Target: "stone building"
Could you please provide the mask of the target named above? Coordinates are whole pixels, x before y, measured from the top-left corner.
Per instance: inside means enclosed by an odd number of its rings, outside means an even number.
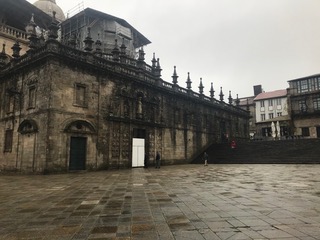
[[[257,138],[266,138],[270,137],[272,139],[276,138],[279,139],[284,136],[288,136],[290,122],[290,118],[288,108],[287,93],[287,89],[281,89],[267,92],[263,92],[257,95],[254,99],[256,111],[256,120]],[[273,131],[276,136],[272,136]],[[278,130],[276,125],[276,124],[278,124]]]
[[[160,152],[163,164],[189,163],[213,143],[221,142],[226,133],[233,138],[248,138],[248,115],[246,111],[223,101],[223,94],[221,90],[219,101],[214,98],[214,90],[210,88],[210,97],[205,96],[202,81],[199,86],[199,93],[193,92],[191,78],[188,73],[186,88],[179,86],[176,68],[173,69],[172,83],[162,80],[160,61],[154,56],[149,66],[145,61],[142,46],[151,42],[123,20],[111,17],[102,13],[89,9],[73,17],[80,19],[80,15],[84,14],[95,22],[94,17],[99,18],[101,29],[92,27],[93,33],[103,32],[104,26],[110,26],[108,20],[125,28],[127,39],[120,42],[116,41],[121,32],[104,35],[113,38],[114,42],[110,52],[110,39],[99,38],[93,39],[91,29],[87,28],[85,37],[76,28],[71,30],[66,28],[72,26],[72,19],[61,26],[62,40],[58,41],[59,26],[54,17],[47,29],[47,39],[40,41],[41,35],[37,33],[33,19],[39,19],[35,14],[28,25],[28,48],[26,54],[21,53],[19,40],[12,45],[3,45],[0,57],[0,135],[3,139],[0,143],[0,168],[32,172],[45,172],[137,167],[144,166],[147,158],[152,165],[156,151]],[[13,53],[8,60],[6,50],[12,47]],[[131,54],[138,48],[138,57]]]
[[[320,138],[320,74],[315,74],[317,75],[308,76],[288,81],[289,85],[288,94],[288,99],[289,103],[291,120],[292,122],[293,134],[297,136],[301,136],[305,138]]]

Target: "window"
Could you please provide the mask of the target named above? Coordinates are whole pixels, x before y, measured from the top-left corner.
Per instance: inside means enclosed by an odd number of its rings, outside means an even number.
[[[315,84],[315,88],[316,90],[320,90],[320,77],[318,77],[317,79],[316,77]]]
[[[316,111],[320,110],[320,97],[317,97],[313,99],[313,106],[315,111]]]
[[[307,127],[303,127],[301,128],[302,132],[302,136],[310,136],[309,128]]]
[[[265,121],[265,114],[261,114],[261,121]]]
[[[32,87],[29,87],[28,105],[28,108],[35,108],[36,98],[36,90],[35,86],[30,86]]]
[[[274,114],[273,113],[269,113],[269,119],[270,119],[274,118]]]
[[[12,129],[8,129],[7,131],[6,129],[5,135],[4,150],[4,152],[11,152],[12,150],[13,133],[13,130]]]
[[[86,86],[82,84],[75,84],[75,105],[85,107],[86,105]]]
[[[273,99],[269,99],[268,101],[268,105],[271,106],[273,106]]]
[[[298,105],[299,103],[299,108],[300,112],[307,112],[307,106],[305,100],[299,100]]]
[[[276,101],[277,106],[281,105],[281,98],[277,98]]]
[[[300,80],[302,81],[298,82],[298,92],[301,93],[308,92],[308,80]]]
[[[282,116],[282,112],[278,112],[277,115],[278,117]]]
[[[317,78],[312,78],[310,79],[309,80],[309,84],[311,92],[312,91],[317,90],[316,86],[317,88]]]
[[[264,105],[264,101],[260,101],[261,108],[262,107],[266,106]]]

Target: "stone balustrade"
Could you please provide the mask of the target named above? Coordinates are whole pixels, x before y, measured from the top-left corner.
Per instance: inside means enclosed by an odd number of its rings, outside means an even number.
[[[26,32],[20,30],[3,24],[1,24],[0,27],[0,33],[2,33],[8,36],[13,38],[17,38],[18,36],[18,38],[23,40],[27,40],[28,37]]]

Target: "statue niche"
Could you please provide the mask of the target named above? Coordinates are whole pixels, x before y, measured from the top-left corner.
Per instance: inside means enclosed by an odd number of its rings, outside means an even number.
[[[136,118],[139,119],[143,119],[143,95],[144,94],[140,93],[137,95],[136,108]]]

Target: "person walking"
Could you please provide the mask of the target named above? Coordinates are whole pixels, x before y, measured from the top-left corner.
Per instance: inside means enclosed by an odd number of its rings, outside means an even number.
[[[156,164],[155,168],[160,168],[160,161],[161,159],[160,154],[157,150],[156,157]]]
[[[231,147],[232,149],[236,149],[237,147],[237,145],[234,139],[231,143]]]
[[[205,151],[203,157],[204,162],[204,166],[208,166],[208,162],[207,164],[208,160],[208,155]]]

